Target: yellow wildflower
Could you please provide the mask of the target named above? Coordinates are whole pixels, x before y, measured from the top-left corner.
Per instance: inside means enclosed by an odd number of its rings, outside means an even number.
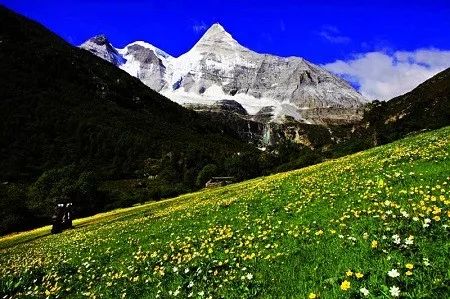
[[[340,290],[347,291],[349,288],[350,290],[350,282],[346,280],[344,280],[341,284],[340,288],[342,289]]]
[[[316,294],[311,292],[308,296],[309,299],[314,299],[318,298]]]
[[[356,272],[355,274],[356,278],[358,278],[359,279],[364,277],[364,274],[360,273],[361,272]]]
[[[348,275],[349,277],[353,275],[353,272],[350,270],[349,270],[345,273],[347,277]]]
[[[407,263],[405,266],[406,268],[410,270],[414,268],[414,265],[411,263]]]
[[[405,275],[410,276],[414,273],[411,271],[407,271],[406,270]]]
[[[377,248],[378,246],[378,241],[374,240],[371,242],[371,248]]]

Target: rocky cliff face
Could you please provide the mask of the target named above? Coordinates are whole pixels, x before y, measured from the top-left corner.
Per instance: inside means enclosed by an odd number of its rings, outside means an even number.
[[[113,47],[105,35],[97,35],[85,42],[80,47],[88,50],[97,56],[117,66],[119,66],[125,62],[123,58],[114,47]]]
[[[113,63],[141,80],[150,87],[178,103],[188,105],[211,105],[220,100],[232,100],[238,103],[251,115],[265,114],[265,121],[282,123],[287,119],[294,119],[299,122],[315,124],[313,123],[343,122],[361,118],[358,109],[367,101],[348,84],[348,83],[318,66],[298,57],[281,57],[253,52],[239,44],[220,24],[214,24],[193,47],[190,51],[176,58],[145,42],[135,42],[122,49],[114,49],[106,39],[100,49],[96,37],[84,43],[81,47]]]

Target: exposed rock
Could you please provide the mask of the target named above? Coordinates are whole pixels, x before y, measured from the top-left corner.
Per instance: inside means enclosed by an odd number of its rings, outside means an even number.
[[[128,57],[129,63],[121,68],[127,69],[131,67],[127,65],[134,65],[137,68],[135,69],[136,73],[135,76],[147,85],[156,91],[160,91],[164,87],[166,83],[164,77],[166,72],[166,68],[161,58],[156,54],[154,50],[143,46],[139,44],[133,44],[128,46],[120,52],[124,53],[124,57]]]
[[[124,63],[125,60],[123,58],[118,52],[111,44],[105,35],[97,35],[88,40],[79,47],[84,49],[117,66],[119,66]]]
[[[241,115],[247,115],[247,111],[242,107],[242,105],[237,102],[233,100],[220,100],[213,104],[213,107],[216,107],[222,111],[234,113]]]

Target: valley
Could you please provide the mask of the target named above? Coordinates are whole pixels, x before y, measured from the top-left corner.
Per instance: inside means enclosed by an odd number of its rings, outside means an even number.
[[[433,47],[446,44],[440,31],[447,6],[435,2],[414,13],[415,5],[401,7],[392,19],[378,3],[289,3],[241,2],[229,8],[211,1],[202,4],[172,1],[104,2],[100,1],[19,3],[6,0],[0,9],[0,298],[311,298],[448,298],[450,293],[450,51]],[[403,29],[414,28],[413,39]]]

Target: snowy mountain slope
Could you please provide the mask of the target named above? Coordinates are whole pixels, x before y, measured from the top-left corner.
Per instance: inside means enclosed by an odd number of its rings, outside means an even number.
[[[117,66],[121,65],[124,61],[122,55],[118,53],[117,49],[113,47],[105,35],[97,35],[88,40],[80,46],[80,47],[89,51],[103,59],[108,61],[113,64]]]
[[[81,47],[113,63],[144,82],[148,86],[180,104],[204,104],[211,105],[220,100],[234,100],[239,103],[252,115],[257,114],[260,110],[271,111],[272,121],[281,122],[288,116],[302,122],[320,123],[320,119],[315,119],[305,115],[314,115],[309,110],[330,108],[330,114],[337,110],[331,108],[347,109],[346,118],[351,114],[359,118],[358,109],[367,101],[345,81],[318,66],[298,57],[282,57],[254,52],[242,46],[219,24],[214,24],[188,52],[176,58],[145,42],[135,42],[122,49],[116,49],[108,43],[99,50],[97,44],[91,40],[84,43]],[[114,59],[118,53],[122,59]]]

